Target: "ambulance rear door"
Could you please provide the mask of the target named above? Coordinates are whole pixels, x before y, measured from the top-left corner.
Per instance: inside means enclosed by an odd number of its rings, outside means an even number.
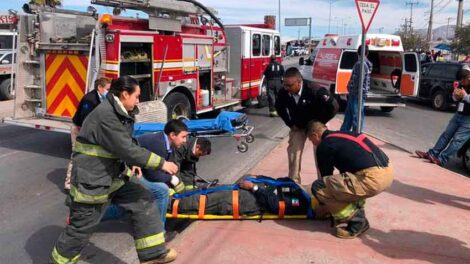
[[[350,79],[351,79],[352,73],[353,68],[358,59],[357,51],[353,50],[344,50],[341,55],[340,62],[338,66],[336,78],[335,90],[336,94],[347,94],[348,92],[347,86]]]
[[[419,83],[420,79],[419,59],[417,54],[413,52],[404,52],[403,55],[403,65],[401,81],[400,88],[400,92],[402,96],[416,96],[418,92]]]

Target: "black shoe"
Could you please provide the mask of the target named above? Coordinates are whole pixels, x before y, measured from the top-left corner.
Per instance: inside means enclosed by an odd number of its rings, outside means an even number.
[[[165,241],[167,243],[171,241],[176,237],[178,233],[175,231],[166,231],[164,235]]]
[[[349,223],[347,227],[337,227],[336,230],[336,236],[343,239],[352,239],[362,234],[370,228],[367,218],[365,221],[363,225],[359,230],[355,231],[352,230],[350,224],[349,226]]]

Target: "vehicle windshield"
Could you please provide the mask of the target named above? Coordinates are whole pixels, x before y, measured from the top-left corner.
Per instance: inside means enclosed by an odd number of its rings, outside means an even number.
[[[13,36],[9,35],[0,35],[0,49],[13,49]]]

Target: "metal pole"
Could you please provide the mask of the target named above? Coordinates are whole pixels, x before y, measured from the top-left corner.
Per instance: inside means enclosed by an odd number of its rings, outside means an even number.
[[[457,25],[457,29],[458,28],[462,27],[463,17],[463,0],[458,0],[459,3],[458,4],[457,22],[456,27]]]
[[[330,0],[329,3],[329,13],[328,32],[326,33],[330,33],[331,17],[331,16],[332,0]]]
[[[357,128],[356,132],[361,134],[362,130],[361,124],[362,120],[362,114],[363,94],[363,86],[365,79],[364,65],[365,61],[365,47],[366,33],[363,28],[362,32],[361,51],[361,59],[360,57],[361,64],[360,79],[358,91],[358,101]]]
[[[309,33],[308,46],[310,50],[311,47],[311,42],[312,26],[312,19],[310,16],[309,21]]]
[[[278,9],[279,21],[278,30],[280,34],[281,32],[281,0],[279,0],[278,3]],[[282,35],[281,33],[280,35]]]

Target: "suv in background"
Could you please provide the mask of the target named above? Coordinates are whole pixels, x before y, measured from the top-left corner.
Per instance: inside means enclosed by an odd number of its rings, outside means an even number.
[[[421,77],[420,84],[417,96],[422,99],[430,100],[433,108],[437,109],[442,111],[448,109],[451,104],[453,104],[452,96],[453,90],[453,83],[456,79],[457,72],[464,64],[457,62],[437,62],[435,63],[426,63],[421,66]]]

